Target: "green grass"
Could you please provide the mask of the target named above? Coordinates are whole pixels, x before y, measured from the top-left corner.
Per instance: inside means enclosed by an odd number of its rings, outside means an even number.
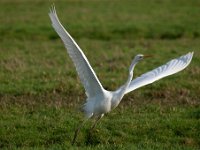
[[[138,108],[134,107],[125,109],[119,109],[108,115],[100,122],[96,130],[92,134],[88,134],[88,129],[92,123],[88,123],[78,137],[77,147],[81,148],[110,148],[114,147],[119,148],[127,148],[129,147],[137,149],[195,149],[200,142],[199,138],[200,122],[198,122],[200,110],[199,108],[186,108],[177,107],[165,108],[152,105],[147,105]],[[0,131],[1,135],[0,139],[2,143],[0,147],[16,148],[20,147],[26,148],[31,147],[37,149],[57,147],[64,148],[70,148],[70,142],[72,138],[75,127],[80,119],[80,115],[73,111],[65,108],[45,107],[31,109],[15,107],[11,109],[1,111],[1,120]],[[71,117],[72,113],[74,117]]]
[[[145,60],[136,66],[134,77],[135,77],[189,51],[194,51],[194,57],[190,66],[182,72],[135,91],[125,96],[119,108],[104,117],[97,127],[93,134],[89,136],[88,130],[92,122],[88,122],[79,135],[77,144],[73,148],[70,144],[75,128],[84,117],[76,111],[83,104],[86,97],[84,90],[78,78],[74,67],[59,38],[52,28],[48,14],[49,8],[52,3],[48,1],[37,0],[33,1],[19,0],[1,0],[0,11],[0,124],[0,149],[126,149],[200,149],[200,98],[199,94],[200,88],[200,56],[200,35],[199,8],[200,2],[195,0],[169,0],[161,1],[157,0],[147,1],[143,0],[125,1],[88,0],[86,3],[80,0],[72,1],[73,0],[55,2],[59,19],[75,39],[85,53],[103,85],[106,89],[113,90],[125,82],[129,65],[134,56],[139,53],[154,55],[154,59]]]

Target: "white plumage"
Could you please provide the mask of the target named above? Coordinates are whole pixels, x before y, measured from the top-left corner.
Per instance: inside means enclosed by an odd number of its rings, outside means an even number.
[[[70,35],[64,28],[60,22],[57,16],[56,11],[54,5],[49,14],[53,27],[58,34],[62,40],[76,68],[77,72],[84,87],[86,92],[87,98],[86,102],[83,107],[86,116],[86,120],[92,117],[97,117],[96,121],[92,127],[93,130],[98,120],[103,117],[105,113],[107,113],[118,106],[124,95],[136,89],[156,81],[167,76],[174,74],[182,70],[188,66],[191,61],[193,56],[193,52],[189,52],[189,53],[178,58],[174,59],[163,65],[153,70],[148,72],[133,80],[132,79],[133,75],[133,71],[136,64],[147,56],[140,54],[136,55],[131,64],[129,68],[129,73],[127,81],[120,88],[115,91],[108,91],[104,89],[97,77],[94,71],[90,65],[86,57],[80,48],[74,40]],[[85,121],[78,127],[75,133],[72,143],[73,144],[75,143],[77,135]]]
[[[132,91],[143,86],[150,84],[160,79],[165,77],[176,73],[184,69],[189,65],[191,61],[193,56],[193,52],[189,52],[189,53],[178,58],[174,59],[159,67],[153,70],[148,72],[133,80],[130,84],[126,92],[127,93]]]
[[[49,13],[52,23],[52,25],[58,34],[61,38],[64,43],[64,44],[67,49],[67,51],[71,58],[72,59],[77,71],[82,83],[83,84],[86,91],[87,96],[90,97],[94,96],[99,93],[101,93],[103,89],[101,84],[98,79],[95,73],[89,63],[86,57],[80,48],[70,35],[64,28],[60,22],[57,16],[56,12],[55,7],[52,7],[51,11],[50,15]]]

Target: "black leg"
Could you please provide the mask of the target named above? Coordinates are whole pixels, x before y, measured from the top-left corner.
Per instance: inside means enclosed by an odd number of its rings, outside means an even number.
[[[90,130],[91,131],[95,128],[100,119],[105,115],[103,114],[99,116],[92,126]]]
[[[80,125],[79,127],[78,125],[78,127],[75,131],[74,137],[72,141],[72,144],[73,146],[76,141],[77,136],[80,131],[80,130],[83,126],[87,120],[84,120]]]

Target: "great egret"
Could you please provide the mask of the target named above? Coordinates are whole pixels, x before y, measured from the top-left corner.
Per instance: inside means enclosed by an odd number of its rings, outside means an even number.
[[[115,91],[108,91],[104,89],[97,77],[94,71],[90,65],[89,62],[83,52],[74,40],[61,24],[57,16],[56,11],[54,5],[50,10],[49,16],[52,22],[53,27],[64,43],[68,53],[72,60],[76,68],[77,72],[84,87],[86,92],[87,97],[86,102],[82,107],[85,114],[86,118],[83,123],[79,126],[75,132],[72,144],[74,144],[77,136],[81,128],[86,121],[87,120],[92,117],[95,117],[96,119],[91,129],[95,127],[98,121],[107,113],[118,106],[124,95],[136,89],[151,83],[162,78],[176,73],[182,70],[188,66],[191,61],[193,56],[193,52],[190,52],[178,58],[174,59],[159,67],[140,76],[133,80],[132,81],[134,66],[135,68],[136,64],[147,56],[140,54],[136,55],[131,64],[129,70],[128,78],[124,85],[123,85]]]

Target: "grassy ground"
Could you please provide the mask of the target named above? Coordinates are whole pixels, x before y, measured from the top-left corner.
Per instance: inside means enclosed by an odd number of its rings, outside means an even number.
[[[97,74],[104,87],[110,90],[114,90],[126,80],[128,67],[135,54],[139,53],[155,55],[154,59],[145,60],[136,67],[134,76],[137,76],[189,51],[195,51],[194,58],[190,66],[182,72],[140,89],[125,96],[120,106],[111,113],[104,117],[92,135],[87,134],[92,122],[88,122],[78,138],[77,146],[69,145],[75,128],[84,117],[76,111],[84,103],[85,95],[72,63],[66,52],[62,43],[52,28],[49,20],[48,13],[51,2],[39,0],[32,1],[20,0],[1,0],[0,11],[0,84],[0,149],[86,149],[200,149],[200,98],[199,94],[200,88],[200,56],[200,33],[199,10],[200,2],[193,0],[169,0],[161,1],[157,0],[147,1],[143,0],[127,1],[107,1],[89,0],[85,2],[80,0],[55,2],[59,18],[83,50]]]

